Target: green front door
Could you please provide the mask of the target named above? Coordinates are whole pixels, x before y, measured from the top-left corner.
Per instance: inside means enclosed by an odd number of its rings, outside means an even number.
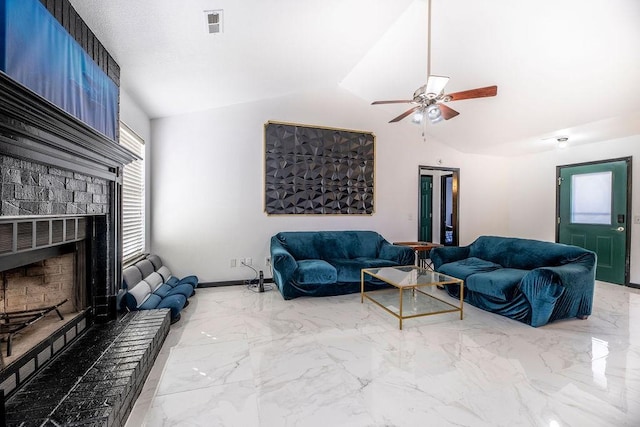
[[[629,220],[628,216],[627,193],[629,184],[628,173],[630,158],[611,161],[586,164],[563,166],[558,168],[558,186],[559,184],[557,238],[558,242],[582,247],[594,251],[597,255],[596,279],[617,284],[627,284],[628,247],[627,243],[628,235],[627,224]]]
[[[433,192],[433,177],[429,175],[420,175],[420,207],[419,230],[418,240],[421,241],[432,242],[432,220],[433,198],[432,196]]]

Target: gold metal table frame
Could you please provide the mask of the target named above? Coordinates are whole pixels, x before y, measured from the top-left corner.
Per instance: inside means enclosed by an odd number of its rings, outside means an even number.
[[[453,277],[416,266],[399,266],[395,267],[389,267],[361,269],[361,303],[364,303],[365,297],[399,319],[399,329],[402,330],[403,320],[412,318],[459,311],[461,321],[463,317],[464,281]],[[460,284],[460,305],[457,306],[424,291],[420,288],[428,286],[441,286],[448,284]],[[391,285],[397,289],[382,289],[365,292],[365,274]],[[407,302],[411,304],[408,315],[405,306]],[[405,298],[411,298],[410,301],[404,301]],[[398,300],[398,306],[393,305]]]

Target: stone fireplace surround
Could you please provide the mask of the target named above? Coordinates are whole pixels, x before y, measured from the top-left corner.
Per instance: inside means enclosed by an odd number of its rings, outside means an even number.
[[[137,157],[132,153],[0,72],[0,263],[0,272],[5,272],[4,277],[16,274],[14,268],[26,273],[48,268],[49,259],[70,256],[74,258],[74,284],[83,291],[77,295],[78,313],[68,316],[73,318],[0,371],[0,425],[14,426],[39,425],[123,425],[168,332],[170,315],[166,309],[119,314],[116,308],[116,298],[121,280],[122,169]],[[119,86],[120,68],[67,0],[39,0],[103,71]],[[33,298],[38,302],[47,297],[42,294]]]
[[[135,159],[134,155],[66,114],[0,73],[0,192],[0,272],[15,276],[15,269],[34,272],[49,262],[45,260],[71,254],[74,259],[74,279],[83,289],[79,311],[72,318],[0,372],[0,399],[0,425],[93,425],[120,426],[124,424],[168,332],[169,312],[165,310],[119,314],[116,307],[116,297],[121,281],[121,200],[122,170],[125,164]]]
[[[0,72],[0,196],[0,271],[7,271],[71,252],[76,259],[76,279],[84,284],[84,306],[74,318],[38,344],[22,358],[5,367],[0,373],[0,393],[4,392],[0,417],[6,417],[6,425],[22,425],[26,416],[38,418],[28,420],[38,426],[45,422],[82,424],[85,419],[100,425],[122,425],[168,330],[168,314],[163,311],[142,316],[135,312],[119,317],[116,307],[116,297],[121,279],[121,203],[122,170],[124,165],[136,159],[135,155],[28,90]],[[74,359],[73,368],[60,364]],[[55,408],[67,408],[59,414]]]

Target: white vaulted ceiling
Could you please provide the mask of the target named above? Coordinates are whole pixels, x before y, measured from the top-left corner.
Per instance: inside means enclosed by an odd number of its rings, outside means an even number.
[[[162,117],[297,93],[342,87],[369,103],[378,99],[407,99],[426,79],[427,0],[109,0],[71,0],[72,4],[122,67],[122,86],[152,118]],[[510,155],[544,148],[540,139],[569,134],[573,143],[583,143],[640,133],[640,0],[432,0],[432,73],[451,77],[446,92],[451,92],[498,84],[498,97],[454,102],[448,105],[462,113],[455,119],[427,127],[427,133],[462,151]],[[207,35],[203,10],[224,9],[224,34]],[[406,109],[404,105],[370,106],[387,112],[390,120]],[[408,120],[388,126],[414,126]]]

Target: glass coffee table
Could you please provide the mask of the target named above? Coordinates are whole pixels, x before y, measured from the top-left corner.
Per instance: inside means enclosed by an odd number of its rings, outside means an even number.
[[[459,311],[461,321],[463,317],[464,284],[463,280],[452,277],[416,266],[399,266],[395,267],[389,267],[362,269],[361,274],[361,302],[364,303],[365,297],[399,319],[399,329],[402,329],[403,320],[411,318]],[[433,294],[437,286],[441,286],[447,284],[460,284],[460,304],[457,306],[441,299]],[[393,288],[365,292],[364,286],[365,282],[365,276],[371,276],[393,286]]]

